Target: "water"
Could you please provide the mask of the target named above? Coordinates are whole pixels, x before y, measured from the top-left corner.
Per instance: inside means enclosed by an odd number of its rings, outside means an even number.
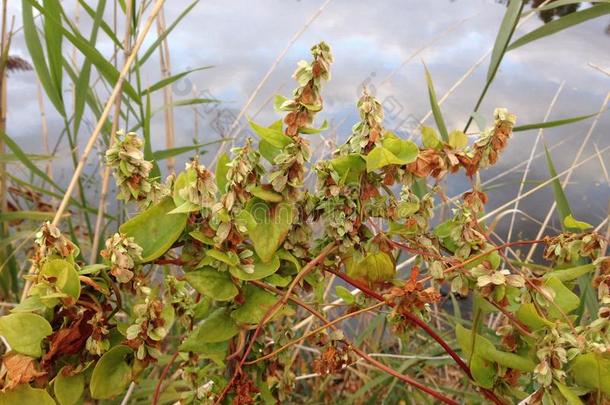
[[[430,110],[422,63],[426,63],[432,74],[439,97],[447,92],[492,46],[506,6],[498,2],[481,0],[389,1],[372,3],[361,1],[335,0],[330,2],[292,46],[264,85],[247,112],[265,125],[279,118],[268,101],[275,92],[289,95],[295,85],[290,77],[299,59],[309,59],[309,47],[323,39],[332,46],[335,59],[332,69],[333,79],[324,89],[325,107],[318,119],[328,119],[333,129],[323,136],[343,141],[357,119],[355,104],[364,83],[385,104],[386,127],[404,136],[417,136],[416,125]],[[211,97],[223,100],[221,104],[175,108],[176,146],[189,145],[194,138],[206,143],[226,134],[234,118],[291,38],[322,5],[323,1],[264,0],[256,3],[240,0],[231,2],[201,2],[169,37],[173,73],[210,64],[215,68],[194,73],[173,85],[174,98]],[[563,85],[550,114],[550,120],[598,112],[610,88],[610,77],[591,65],[610,70],[610,37],[607,33],[610,17],[604,16],[508,53],[480,111],[489,121],[495,106],[507,107],[518,116],[518,125],[542,121],[554,95]],[[601,163],[610,171],[610,152],[606,151],[575,169],[566,191],[578,219],[598,224],[607,216],[610,186]],[[41,131],[34,75],[30,73],[14,73],[9,80],[8,132],[29,153],[42,153]],[[451,93],[442,108],[449,129],[463,127],[484,84],[489,57]],[[592,119],[567,126],[545,130],[543,141],[550,147],[558,173],[569,167],[590,128]],[[537,131],[516,133],[497,166],[482,173],[482,181],[492,178],[528,159]],[[489,185],[490,210],[514,198],[517,194],[523,171],[523,166]],[[584,148],[581,160],[609,146],[610,113],[603,113]],[[547,187],[520,202],[520,209],[542,222],[553,200],[552,190]],[[524,192],[549,178],[543,155],[532,162]],[[64,140],[54,163],[58,180],[65,183],[72,173]],[[153,122],[153,149],[164,148],[163,113],[158,113]],[[48,101],[46,105],[51,139],[58,139],[63,124]],[[144,86],[159,81],[158,56],[154,54],[146,68]],[[87,170],[92,194],[98,190],[97,156],[93,156]],[[189,2],[181,0],[166,4],[166,21],[171,22]],[[537,224],[517,216],[518,235],[531,236]],[[466,190],[468,183],[459,176],[450,181],[447,194],[454,195]],[[544,22],[535,16],[517,30],[515,38],[540,26]],[[26,55],[22,33],[17,33],[13,41],[13,54]],[[16,14],[18,27],[20,15],[19,4],[9,3],[10,12]],[[109,54],[112,45],[107,39],[99,45],[102,52]],[[498,226],[499,234],[506,234],[509,215]],[[320,139],[312,139],[319,152],[327,151]],[[199,115],[200,131],[194,134],[194,113]],[[155,94],[153,110],[162,104],[161,94]],[[82,144],[94,123],[88,120],[88,129],[81,134]],[[85,28],[91,25],[81,14],[81,26]],[[72,2],[64,2],[66,10],[74,10]],[[560,226],[553,217],[551,228]],[[543,152],[541,142],[535,153]],[[434,125],[430,117],[425,124]]]

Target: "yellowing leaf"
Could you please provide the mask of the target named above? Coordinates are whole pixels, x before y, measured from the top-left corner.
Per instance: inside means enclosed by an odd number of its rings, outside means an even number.
[[[569,289],[558,279],[551,276],[545,280],[545,285],[553,289],[555,296],[553,300],[553,304],[549,305],[548,310],[548,315],[554,319],[559,319],[563,317],[557,306],[566,314],[568,314],[580,306],[580,298]]]
[[[39,315],[31,313],[15,313],[0,317],[0,334],[3,335],[13,350],[19,353],[34,357],[40,357],[42,354],[41,344],[44,338],[48,336],[52,333],[52,327],[46,319]]]
[[[283,201],[283,196],[279,193],[272,190],[265,189],[259,186],[253,188],[250,192],[254,196],[259,198],[262,200],[274,203]]]
[[[572,363],[572,367],[569,374],[574,378],[577,384],[592,389],[600,390],[606,395],[610,395],[610,359],[606,356],[594,353],[585,353],[577,356]]]
[[[468,139],[464,132],[459,130],[455,130],[449,133],[449,142],[448,142],[451,147],[455,149],[461,149],[465,148],[468,144]]]
[[[366,162],[360,154],[348,154],[350,155],[340,156],[335,158],[330,161],[331,165],[343,180],[345,184],[356,184],[360,182],[360,177],[366,168]]]
[[[395,263],[392,257],[388,254],[384,252],[370,253],[362,260],[355,263],[351,257],[345,259],[345,263],[348,276],[357,279],[363,280],[371,284],[388,281],[394,278],[396,273]]]
[[[17,405],[15,404],[24,405],[56,405],[55,402],[45,389],[36,389],[27,384],[21,384],[12,390],[8,390],[4,392],[0,391],[0,405]]]
[[[592,225],[585,222],[576,220],[572,215],[571,213],[564,218],[564,226],[567,228],[574,228],[583,231],[589,229],[594,227]]]
[[[46,277],[51,277],[55,278],[55,285],[63,292],[77,300],[80,295],[80,284],[79,275],[74,266],[74,265],[67,261],[62,259],[53,259],[44,264],[40,272],[40,274]]]
[[[424,147],[429,148],[433,148],[435,149],[441,145],[441,142],[438,135],[437,131],[433,128],[426,126],[422,126],[421,130],[422,134],[422,140]]]
[[[227,175],[229,168],[227,165],[230,163],[230,157],[224,152],[219,158],[217,164],[215,174],[215,178],[218,189],[223,194],[226,190],[226,186],[228,181],[227,179]]]
[[[544,327],[549,327],[553,326],[552,322],[548,321],[539,314],[535,307],[533,303],[523,303],[519,308],[516,313],[517,319],[524,323],[531,330],[535,331]]]

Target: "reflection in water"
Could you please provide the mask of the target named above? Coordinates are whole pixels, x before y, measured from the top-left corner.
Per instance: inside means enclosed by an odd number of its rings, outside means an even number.
[[[581,6],[592,4],[588,2],[583,2],[581,3],[569,4],[556,7],[550,9],[537,12],[538,16],[545,24],[550,22],[556,19],[575,12],[584,7]],[[531,3],[531,7],[534,8],[540,7],[544,2],[546,0],[525,0],[525,4]],[[610,23],[606,28],[605,33],[610,36]],[[549,4],[554,2],[558,0],[552,0]]]
[[[539,17],[545,24],[556,19],[572,13],[578,10],[583,3],[578,3],[574,4],[569,4],[552,8],[547,10],[540,11],[537,13]],[[525,0],[525,4],[531,3],[531,8],[536,8],[540,7],[546,0]],[[552,3],[558,0],[553,0],[548,4]]]

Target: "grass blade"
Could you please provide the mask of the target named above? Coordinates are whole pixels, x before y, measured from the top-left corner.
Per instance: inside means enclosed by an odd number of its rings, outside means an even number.
[[[89,85],[92,62],[85,58],[79,75],[74,87],[74,110],[73,127],[75,136],[77,135],[83,115],[87,97],[89,90]],[[105,8],[106,0],[100,0],[96,12],[90,14],[93,20],[93,25],[90,38],[90,43],[95,44],[97,41],[97,36],[100,25],[103,23],[103,15]],[[81,5],[84,2],[80,1]]]
[[[203,67],[197,68],[185,71],[161,80],[144,90],[144,93],[151,93],[155,91],[159,90],[169,85],[191,73],[197,71],[208,69],[214,66],[205,66]]]
[[[89,15],[94,22],[94,24],[97,23],[107,36],[112,40],[114,45],[118,47],[119,49],[123,49],[123,45],[122,43],[115,34],[113,30],[103,19],[103,13],[101,19],[99,13],[100,7],[102,10],[106,7],[101,5],[101,3],[105,3],[105,0],[99,2],[98,5],[97,12],[83,0],[79,0],[80,4],[83,8]]]
[[[5,153],[0,153],[0,163],[7,164],[15,163],[21,161],[15,154]],[[54,159],[54,156],[50,155],[28,154],[25,155],[32,161],[43,160],[50,160]]]
[[[519,20],[522,7],[523,7],[522,0],[510,0],[502,21],[495,41],[487,74],[487,81],[491,83],[502,60],[515,28]]]
[[[67,39],[83,54],[86,59],[91,61],[98,71],[109,83],[114,88],[120,74],[108,60],[78,32],[71,32],[65,29],[60,22],[54,18],[46,9],[42,7],[33,0],[24,0],[42,13],[45,17],[45,21],[48,20],[54,24],[55,29],[61,30],[63,36]],[[123,88],[126,94],[128,94],[133,101],[139,104],[141,102],[137,92],[126,79],[123,84]]]
[[[153,154],[153,160],[158,161],[163,160],[172,157],[178,156],[182,154],[187,153],[194,150],[197,150],[203,147],[228,141],[233,140],[228,138],[225,138],[202,144],[197,144],[193,145],[162,150],[156,151]],[[200,154],[204,154],[208,152],[205,151],[201,151]]]
[[[565,125],[584,120],[595,116],[600,113],[593,113],[595,114],[584,115],[575,117],[540,123],[517,126],[513,128],[513,132],[525,131],[529,130],[553,127]]]
[[[424,63],[424,66],[428,91],[431,108],[440,134],[442,138],[447,143],[449,140],[448,132],[443,118],[441,113],[436,94],[433,84],[432,78],[428,69]]]
[[[190,12],[199,1],[200,0],[195,0],[179,15],[173,23],[169,25],[165,31],[160,35],[142,55],[139,60],[139,64],[143,65],[163,41],[186,15]]]
[[[52,220],[54,216],[54,212],[28,211],[14,211],[10,212],[0,212],[0,221],[28,220],[39,222],[50,220]],[[70,214],[64,214],[65,216]]]
[[[50,19],[45,17],[44,22],[44,37],[46,43],[50,74],[54,83],[54,87],[59,90],[61,96],[63,78],[62,59],[62,40],[63,38],[61,30],[56,29]],[[52,17],[54,19],[61,22],[61,6],[58,0],[43,0],[44,7]]]
[[[13,153],[17,159],[23,163],[32,173],[36,175],[62,193],[63,191],[48,175],[35,165],[23,151],[6,133],[0,132],[0,138],[5,144]]]
[[[31,0],[22,0],[22,12],[23,28],[26,45],[30,54],[34,68],[43,88],[49,99],[60,114],[65,117],[65,109],[62,96],[60,89],[56,88],[49,72],[41,44],[41,40],[38,34],[32,10]]]
[[[144,149],[144,155],[145,159],[153,162],[153,168],[151,171],[151,176],[155,178],[161,176],[161,172],[157,163],[154,159],[154,155],[152,150],[151,133],[151,102],[150,95],[148,92],[146,95],[146,107],[143,125]]]
[[[473,112],[478,112],[480,106],[494,79],[501,62],[508,49],[508,46],[516,28],[524,5],[523,0],[511,0],[505,14],[495,41],[490,64],[487,75],[487,79],[483,89],[475,105]],[[474,117],[471,114],[462,132],[466,133]]]
[[[514,41],[508,48],[508,50],[512,50],[531,42],[540,39],[594,18],[610,13],[610,4],[598,4],[589,8],[566,15],[558,19],[554,20],[527,34]]]
[[[598,309],[598,303],[596,298],[596,294],[591,285],[591,274],[586,274],[578,277],[578,284],[580,292],[581,302],[577,311],[580,320],[584,312],[585,306],[591,316],[596,316]],[[572,215],[571,208],[562,186],[558,178],[555,178],[552,182],[552,186],[562,229],[565,231],[571,231],[578,232],[578,229],[565,228],[564,220],[568,215]],[[557,173],[548,149],[545,144],[545,154],[549,171],[551,177],[557,177]],[[581,260],[575,264],[586,264]]]
[[[536,8],[527,12],[537,12],[544,11],[564,6],[568,5],[585,3],[581,0],[555,0],[544,6]],[[589,3],[610,3],[610,0],[590,0]]]

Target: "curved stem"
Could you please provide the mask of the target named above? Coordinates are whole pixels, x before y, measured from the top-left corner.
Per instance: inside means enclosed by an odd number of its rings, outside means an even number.
[[[168,363],[164,368],[155,387],[155,389],[152,402],[150,403],[153,405],[158,405],[159,398],[161,393],[161,389],[163,382],[168,374],[169,370],[175,361],[179,353],[177,350]]]

